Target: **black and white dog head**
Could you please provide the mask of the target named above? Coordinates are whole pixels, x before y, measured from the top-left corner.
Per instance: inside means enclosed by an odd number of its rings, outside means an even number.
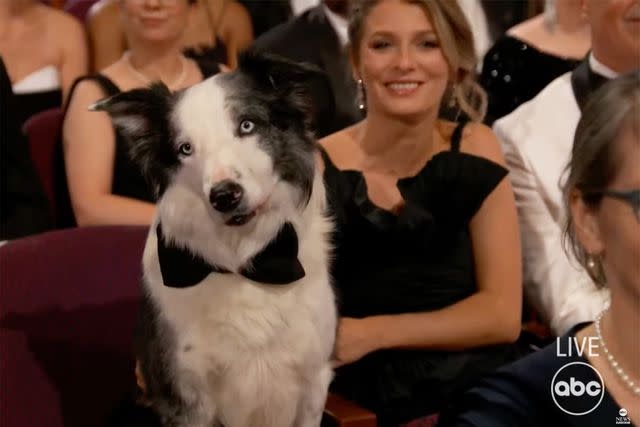
[[[162,202],[166,200],[177,209],[182,209],[190,215],[189,209],[199,209],[219,224],[244,225],[258,214],[275,209],[299,209],[308,203],[313,186],[315,141],[311,132],[311,109],[306,88],[310,79],[317,77],[318,70],[270,55],[248,52],[240,56],[238,69],[229,73],[219,74],[183,91],[173,94],[162,83],[118,94],[94,105],[92,109],[105,111],[111,116],[115,126],[129,143],[131,156],[141,169]]]

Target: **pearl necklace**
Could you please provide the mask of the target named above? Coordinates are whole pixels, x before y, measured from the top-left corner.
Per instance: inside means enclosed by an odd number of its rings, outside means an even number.
[[[134,76],[141,82],[146,85],[150,85],[153,81],[134,67],[131,61],[130,56],[131,56],[129,50],[124,55],[125,64],[130,72]],[[169,88],[176,89],[184,82],[187,72],[186,61],[184,57],[180,55],[181,70],[175,80],[171,83],[166,83]],[[160,80],[164,82],[164,79],[160,75]]]
[[[594,324],[597,337],[599,340],[610,365],[620,378],[625,384],[636,396],[640,396],[640,386],[636,385],[634,381],[630,378],[616,360],[612,354],[609,350],[603,337],[601,327],[601,321],[604,314],[606,310],[603,310],[597,317]]]

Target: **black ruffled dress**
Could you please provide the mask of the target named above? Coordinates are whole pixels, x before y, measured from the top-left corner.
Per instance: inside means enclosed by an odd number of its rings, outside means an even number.
[[[405,201],[404,207],[398,215],[374,205],[368,197],[365,179],[359,171],[339,170],[324,151],[325,175],[330,206],[336,222],[334,276],[341,315],[358,318],[374,315],[438,310],[471,296],[477,289],[469,222],[486,198],[507,174],[506,168],[483,158],[459,152],[462,123],[453,134],[450,150],[435,155],[416,176],[399,180],[398,188]],[[501,345],[456,352],[421,350],[385,350],[375,352],[354,363],[338,369],[332,387],[338,392],[377,413],[380,425],[393,425],[438,412],[477,378],[510,361],[515,356],[512,345]],[[487,307],[487,315],[491,316],[491,307]]]

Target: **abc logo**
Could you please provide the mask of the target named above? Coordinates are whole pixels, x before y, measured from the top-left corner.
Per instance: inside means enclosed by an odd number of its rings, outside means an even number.
[[[619,411],[619,415],[622,417],[626,417],[628,413],[628,412],[625,408],[621,408]]]
[[[604,396],[604,384],[601,376],[597,370],[587,363],[583,362],[571,362],[563,366],[557,371],[552,380],[551,387],[551,393],[555,404],[564,412],[571,415],[584,415],[589,413],[596,409],[601,402]]]

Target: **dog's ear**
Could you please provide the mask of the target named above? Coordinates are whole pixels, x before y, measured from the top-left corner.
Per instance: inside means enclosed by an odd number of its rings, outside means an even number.
[[[170,116],[174,102],[174,96],[162,82],[151,84],[148,88],[136,89],[120,93],[99,101],[88,108],[94,111],[103,111],[109,114],[117,131],[124,139],[128,145],[130,157],[141,169],[143,175],[158,194],[162,193],[168,184],[169,174],[178,164],[178,157],[173,144],[173,132],[170,121]]]
[[[300,111],[310,120],[314,107],[312,103],[314,82],[321,79],[326,78],[326,73],[315,65],[309,63],[293,61],[275,54],[264,52],[254,48],[245,51],[238,56],[238,71],[250,76],[261,89],[274,92],[278,98]]]

